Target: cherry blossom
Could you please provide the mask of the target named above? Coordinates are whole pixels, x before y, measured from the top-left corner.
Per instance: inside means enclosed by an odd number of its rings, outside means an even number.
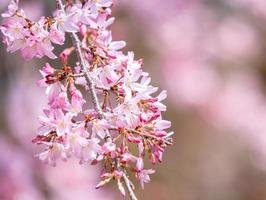
[[[167,97],[165,89],[154,98],[153,94],[159,89],[150,85],[151,79],[148,73],[143,71],[143,60],[134,60],[134,52],[124,54],[122,50],[127,44],[123,41],[113,41],[112,32],[107,28],[115,21],[111,16],[112,0],[104,0],[66,1],[66,4],[59,0],[57,0],[57,8],[52,17],[42,17],[37,21],[29,20],[23,10],[19,10],[17,1],[12,1],[7,12],[3,15],[4,21],[0,31],[4,34],[3,41],[6,45],[9,52],[20,50],[23,57],[28,61],[34,57],[41,58],[45,55],[51,59],[59,58],[53,53],[54,45],[64,45],[68,33],[72,38],[72,45],[64,49],[59,56],[62,65],[52,67],[48,62],[40,71],[42,77],[36,84],[44,89],[48,101],[43,113],[39,118],[40,124],[36,137],[32,142],[43,147],[43,151],[36,156],[44,162],[56,167],[58,160],[66,161],[71,157],[77,158],[80,164],[88,163],[93,165],[101,163],[102,169],[101,181],[95,188],[102,187],[113,179],[117,182],[118,188],[124,196],[128,190],[130,199],[136,199],[131,182],[127,174],[131,172],[135,174],[142,187],[150,181],[150,177],[155,171],[151,169],[145,170],[143,159],[148,156],[152,165],[162,161],[162,156],[167,146],[172,145],[172,132],[168,133],[166,129],[170,128],[171,122],[163,119],[161,112],[166,111],[166,106],[161,102]],[[68,62],[73,53],[77,53],[78,61],[73,65]],[[129,148],[130,144],[134,145],[139,148],[138,156]],[[85,100],[88,94],[92,97]]]
[[[149,175],[155,173],[155,171],[151,169],[147,170],[144,169],[140,170],[138,173],[137,171],[137,175],[136,175],[140,182],[142,189],[144,189],[144,183],[148,183],[150,180],[150,179]]]

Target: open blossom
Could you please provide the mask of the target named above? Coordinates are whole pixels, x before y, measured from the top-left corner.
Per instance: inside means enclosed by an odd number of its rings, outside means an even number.
[[[80,91],[75,88],[74,87],[71,91],[71,104],[70,104],[68,109],[67,110],[71,113],[73,114],[71,115],[77,115],[82,112],[83,108],[83,106],[86,102],[83,98],[83,97]]]
[[[97,158],[97,155],[100,150],[100,145],[98,144],[100,141],[99,139],[95,138],[89,139],[89,140],[82,136],[77,133],[70,135],[70,148],[74,153],[76,157],[80,159],[80,163],[90,163]]]
[[[58,31],[62,33],[67,32],[77,32],[79,29],[77,25],[75,23],[76,19],[75,15],[77,14],[75,12],[67,14],[61,10],[58,10],[55,14],[55,24],[54,24]]]
[[[150,170],[143,169],[144,167],[143,159],[142,158],[138,158],[136,162],[136,177],[139,179],[142,189],[144,189],[144,183],[148,183],[150,180],[150,179],[149,175],[155,173],[155,170],[149,169]]]
[[[3,17],[10,17],[14,15],[18,9],[18,0],[11,0],[11,1],[8,7],[8,10],[1,15]]]
[[[34,57],[42,58],[45,55],[54,60],[56,57],[52,52],[54,48],[52,45],[51,40],[49,36],[49,32],[46,30],[45,25],[46,22],[44,18],[42,18],[37,22],[33,22],[28,19],[21,12],[17,12],[10,17],[5,15],[4,22],[2,26],[1,25],[1,30],[4,36],[3,41],[8,46],[7,51],[12,52],[16,52],[14,51],[20,50],[23,57],[28,60]]]
[[[93,119],[92,126],[92,136],[95,137],[97,136],[101,138],[102,139],[106,136],[107,132],[108,125],[107,121],[103,120],[95,119],[94,121]]]
[[[47,56],[52,59],[58,58],[53,52],[54,44],[64,45],[66,32],[72,35],[73,45],[63,50],[59,57],[63,64],[59,67],[54,67],[47,63],[40,71],[42,79],[37,82],[38,86],[45,88],[48,101],[47,106],[43,111],[44,115],[39,117],[40,123],[36,138],[33,139],[33,143],[46,147],[38,156],[41,160],[54,166],[58,160],[66,160],[71,156],[75,157],[82,163],[96,164],[103,163],[102,180],[95,188],[99,188],[114,179],[117,183],[119,190],[125,196],[125,186],[120,179],[127,179],[127,175],[130,171],[134,172],[142,187],[151,180],[149,176],[156,171],[144,169],[144,156],[148,156],[151,163],[162,162],[162,156],[166,147],[173,144],[171,136],[173,132],[167,133],[166,129],[170,128],[172,122],[162,119],[161,112],[166,111],[166,107],[162,102],[167,96],[166,91],[162,91],[156,98],[152,96],[159,89],[150,85],[151,79],[148,73],[143,71],[143,60],[134,60],[134,52],[125,54],[120,50],[127,44],[123,41],[113,41],[111,31],[107,29],[115,19],[110,17],[112,0],[101,0],[95,1],[89,0],[87,1],[67,1],[66,5],[60,6],[54,13],[53,17],[43,17],[37,22],[29,20],[23,12],[17,8],[17,2],[12,1],[4,17],[5,19],[1,28],[8,51],[14,52],[20,50],[25,59]],[[79,59],[73,67],[68,63],[68,59],[75,51]],[[130,144],[138,146],[139,151],[137,155],[130,151]],[[85,100],[86,95],[83,91],[91,93],[92,101]]]
[[[64,134],[70,133],[72,127],[72,123],[71,118],[72,120],[72,116],[70,113],[64,114],[62,110],[54,110],[52,111],[45,111],[48,112],[46,116],[40,116],[40,118],[39,118],[42,125],[39,130],[44,134],[48,134],[52,131],[56,131],[58,137],[65,135]],[[46,130],[45,131],[45,132],[42,131]]]
[[[64,150],[65,150],[63,145],[61,144],[56,143],[54,144],[46,144],[52,147],[38,155],[39,159],[48,164],[53,165],[51,166],[56,166],[56,160],[60,158],[65,161],[67,160],[67,156]]]
[[[150,179],[149,175],[155,173],[155,171],[151,169],[147,170],[144,169],[139,172],[137,172],[137,178],[139,179],[142,189],[144,189],[144,183],[148,183],[150,180]]]

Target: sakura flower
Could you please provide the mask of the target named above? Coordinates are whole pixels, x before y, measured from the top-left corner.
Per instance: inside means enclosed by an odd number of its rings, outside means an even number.
[[[158,120],[155,125],[155,127],[159,130],[163,130],[169,128],[171,126],[171,122],[166,120]]]
[[[56,109],[67,109],[70,105],[70,104],[67,97],[66,88],[60,83],[58,82],[54,84],[48,86],[46,90],[46,94],[48,98],[48,104],[51,108]]]
[[[65,147],[61,144],[57,143],[51,144],[48,143],[48,144],[50,147],[49,149],[43,152],[38,155],[39,159],[48,164],[53,165],[51,166],[56,166],[56,161],[59,159],[63,159],[61,160],[65,161],[67,160],[67,156],[65,151]]]
[[[61,60],[66,64],[68,60],[68,58],[75,49],[74,47],[70,47],[72,48],[68,48],[61,52],[60,55]],[[78,74],[80,72],[80,68],[78,71],[79,71]]]
[[[67,14],[61,10],[59,10],[54,14],[55,16],[55,25],[58,30],[58,31],[63,32],[77,32],[79,29],[77,25],[74,23],[76,23],[76,19],[75,17],[76,13],[75,12]]]
[[[10,44],[7,49],[7,51],[13,53],[20,49],[22,49],[26,48],[27,44],[27,41],[24,39],[17,39],[11,42],[10,43]],[[29,57],[31,56],[27,56],[27,59],[31,58]],[[34,55],[34,51],[32,54]],[[8,41],[7,44],[9,43]],[[24,55],[23,56],[24,58]]]
[[[122,156],[121,162],[124,163],[122,162],[128,163],[129,161],[132,162],[136,162],[137,158],[137,157],[129,153],[124,153]]]
[[[76,132],[75,134],[71,134],[70,137],[70,146],[74,153],[76,157],[80,159],[80,163],[86,163],[91,162],[97,158],[97,155],[100,150],[100,145],[98,144],[100,141],[99,139],[95,138],[89,139],[89,140],[84,137],[83,137]]]
[[[115,151],[116,149],[116,145],[115,144],[111,142],[109,142],[105,143],[102,147],[102,151],[105,153],[110,153]]]
[[[62,110],[54,110],[47,113],[46,112],[46,116],[42,116],[39,118],[42,126],[39,128],[39,132],[37,132],[41,135],[46,135],[50,132],[52,131],[56,131],[57,136],[62,136],[68,133],[70,133],[72,126],[72,122],[71,120],[73,116],[70,113],[64,114]]]
[[[107,129],[109,125],[106,120],[101,120],[95,119],[94,121],[93,119],[92,126],[92,137],[98,136],[102,139],[105,138],[105,137],[107,133]]]
[[[113,23],[115,19],[114,17],[110,18],[106,18],[108,17],[105,15],[98,15],[97,20],[96,18],[96,22],[94,26],[95,27],[91,26],[91,27],[97,29],[104,30]]]
[[[99,160],[97,161],[102,160],[105,155],[109,155],[113,158],[115,158],[117,155],[116,149],[116,145],[112,142],[106,142],[101,148],[101,155],[96,159]]]
[[[72,126],[72,122],[71,120],[73,116],[69,113],[63,114],[64,113],[60,110],[59,110],[55,112],[55,116],[56,120],[55,120],[54,124],[56,128],[56,131],[58,136],[62,136],[62,135],[70,133]]]
[[[61,61],[60,67],[52,66],[47,63],[40,71],[43,78],[37,82],[38,86],[44,87],[48,101],[43,115],[39,117],[40,127],[32,143],[47,147],[38,155],[39,159],[55,167],[57,159],[67,160],[70,156],[76,157],[81,163],[88,163],[92,165],[100,163],[104,166],[102,170],[102,180],[95,188],[101,187],[114,179],[121,193],[126,194],[125,185],[130,192],[132,188],[127,173],[134,172],[142,185],[150,181],[149,175],[155,170],[145,170],[143,161],[147,152],[152,163],[161,162],[163,153],[166,147],[172,144],[171,135],[164,130],[171,126],[170,122],[162,119],[161,112],[166,110],[166,106],[162,102],[166,97],[166,91],[162,91],[157,97],[151,96],[159,89],[150,85],[151,79],[148,74],[142,70],[143,63],[141,59],[135,60],[133,52],[124,53],[120,50],[127,44],[123,41],[113,41],[111,31],[107,29],[114,21],[114,17],[110,17],[112,0],[70,1],[57,1],[59,7],[54,13],[53,17],[42,17],[37,21],[33,21],[27,18],[23,11],[18,11],[17,1],[12,0],[8,11],[4,14],[5,20],[0,29],[3,34],[3,39],[8,51],[13,52],[20,50],[23,57],[28,60],[35,57],[40,58],[46,56],[51,59],[58,58],[53,52],[54,44],[64,45],[65,41],[65,36],[68,32],[73,38],[72,45],[63,50],[59,56]],[[69,61],[69,57],[76,52],[78,59],[74,67]],[[129,145],[134,145],[138,147],[137,157]],[[90,93],[92,101],[86,101],[87,94],[82,92]]]
[[[105,52],[106,52],[106,56],[113,58],[115,57],[116,53],[116,51],[121,49],[125,47],[126,45],[127,44],[123,41],[112,41],[112,37],[111,32],[105,31],[106,32],[102,32],[102,34],[98,37],[98,41],[99,45],[103,48],[97,50],[101,53],[99,54],[105,56]]]
[[[5,37],[7,37],[9,42],[10,43],[14,41],[16,40],[14,39],[24,39],[24,36],[28,34],[27,32],[28,31],[24,29],[24,27],[26,24],[26,23],[25,19],[14,16],[13,18],[9,19],[4,21],[4,23],[1,27],[1,30]]]
[[[111,42],[108,46],[109,50],[113,50],[114,51],[119,50],[125,47],[126,45],[127,44],[123,41],[113,41],[115,42]]]
[[[136,169],[137,171],[141,171],[144,167],[144,163],[142,158],[138,158],[136,162]]]
[[[142,60],[136,61],[134,59],[134,52],[128,52],[127,59],[127,67],[129,70],[132,69],[137,70],[135,69],[140,69],[142,64]]]
[[[36,56],[36,57],[41,58],[45,55],[54,60],[56,57],[52,52],[54,48],[51,43],[51,41],[48,36],[50,34],[43,27],[45,22],[45,18],[41,18],[38,22],[34,23],[30,22],[24,18],[20,16],[15,16],[11,18],[8,18],[4,25],[2,26],[1,30],[5,36],[4,40],[8,46],[7,51],[14,52],[20,49],[23,57],[28,60],[29,60]]]
[[[85,77],[77,77],[75,81],[75,84],[83,86],[87,91],[88,89],[87,81]]]
[[[9,9],[0,16],[7,18],[5,17],[10,17],[14,15],[18,9],[18,4],[19,0],[11,0],[11,1],[8,7],[8,8]]]
[[[133,101],[127,101],[122,104],[114,109],[114,113],[118,116],[120,116],[120,122],[123,118],[123,121],[125,121],[127,126],[132,127],[139,121],[138,114],[140,114],[140,109],[139,111],[138,107],[136,103],[135,105]]]
[[[22,18],[14,17],[12,19],[8,19],[4,21],[4,23],[0,28],[4,36],[3,39],[4,42],[7,46],[7,51],[12,53],[26,46],[26,42],[25,35],[26,37],[29,33],[28,32],[24,27],[26,25],[26,21]]]
[[[120,81],[123,81],[123,88],[125,91],[126,96],[128,96],[130,98],[132,95],[132,91],[140,92],[144,92],[146,90],[151,90],[149,91],[153,92],[152,88],[148,88],[147,89],[146,84],[142,84],[137,82],[142,75],[142,71],[140,70],[136,70],[132,71],[125,71],[125,73],[123,79]]]
[[[48,37],[42,38],[44,39],[39,40],[36,38],[32,37],[30,41],[29,39],[27,42],[27,45],[21,49],[21,53],[23,57],[27,60],[31,60],[32,58],[36,56],[36,57],[41,58],[46,55],[47,56],[52,59],[55,59],[56,57],[54,53],[52,52],[54,48],[51,43],[50,39]]]
[[[53,43],[61,45],[64,44],[65,38],[65,33],[62,29],[61,31],[55,22],[51,27],[50,29],[49,36],[50,39]]]
[[[119,77],[115,71],[116,67],[114,66],[106,65],[108,66],[104,66],[100,72],[99,77],[101,81],[102,79],[103,86],[108,87],[109,85],[109,87],[119,79]]]
[[[147,169],[142,169],[142,170],[136,173],[136,176],[137,178],[140,182],[142,189],[144,189],[144,183],[146,183],[150,182],[150,178],[149,175],[155,173],[155,170],[150,169],[146,170]]]
[[[55,71],[55,69],[51,67],[52,66],[48,63],[47,62],[40,72],[43,77],[43,79],[39,80],[37,83],[38,86],[41,87],[48,87],[48,84],[52,81],[51,79]]]
[[[71,91],[71,105],[69,105],[67,110],[74,115],[74,116],[79,114],[82,110],[82,108],[85,102],[86,102],[83,98],[81,92],[75,88],[74,87]]]
[[[166,106],[160,102],[162,101],[167,97],[167,93],[166,90],[163,90],[157,97],[157,101],[153,104],[161,111],[166,111]]]
[[[112,0],[91,0],[93,1],[88,1],[87,4],[87,6],[91,6],[90,7],[92,14],[96,15],[97,14],[99,9],[105,7],[110,7],[112,4]]]

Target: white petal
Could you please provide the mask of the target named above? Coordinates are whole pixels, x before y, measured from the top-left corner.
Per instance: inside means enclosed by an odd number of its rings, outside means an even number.
[[[116,42],[111,42],[111,44],[109,46],[110,49],[114,50],[118,50],[124,48],[126,46],[126,42],[124,41],[114,41]]]

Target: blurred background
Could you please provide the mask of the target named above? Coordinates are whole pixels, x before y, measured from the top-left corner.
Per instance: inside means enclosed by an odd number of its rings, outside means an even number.
[[[266,38],[266,0],[133,0],[115,0],[113,15],[117,18],[112,28],[115,40],[125,40],[128,44],[126,50],[135,51],[137,58],[144,58],[144,68],[153,78],[153,85],[168,90],[168,111],[165,115],[166,119],[171,120],[173,125],[175,144],[166,151],[163,163],[155,167],[157,173],[152,176],[152,183],[145,185],[145,191],[137,184],[137,194],[140,200],[150,199],[159,200],[266,200]],[[43,89],[39,89],[35,83],[40,77],[38,71],[48,59],[36,60],[28,62],[21,59],[19,54],[7,54],[5,48],[1,43],[0,56],[0,88],[1,92],[0,105],[0,200],[75,200],[95,199],[102,200],[123,199],[112,184],[105,189],[95,190],[94,186],[98,183],[100,172],[94,167],[79,165],[76,160],[65,163],[58,163],[58,167],[54,168],[40,163],[34,156],[38,151],[31,142],[38,124],[37,118],[46,102]],[[51,15],[55,5],[53,0],[21,0],[21,5],[31,19],[37,19],[42,15]],[[9,0],[1,0],[0,12],[5,10]]]

